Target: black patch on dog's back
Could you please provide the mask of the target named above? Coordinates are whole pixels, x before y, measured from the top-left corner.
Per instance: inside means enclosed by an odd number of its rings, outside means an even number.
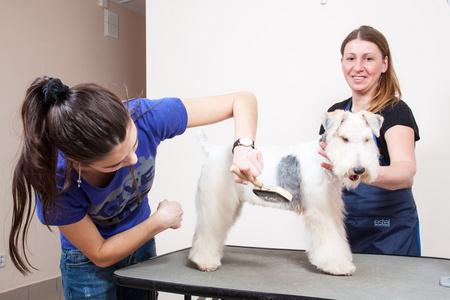
[[[284,189],[290,192],[293,196],[292,202],[300,202],[301,198],[300,185],[301,187],[300,167],[300,163],[296,156],[292,155],[288,155],[283,157],[278,164],[277,169],[277,184]]]

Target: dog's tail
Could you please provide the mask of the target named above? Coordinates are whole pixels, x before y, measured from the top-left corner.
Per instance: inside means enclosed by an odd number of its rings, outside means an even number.
[[[203,151],[205,155],[208,155],[209,153],[210,148],[211,144],[208,140],[205,133],[203,129],[200,128],[197,132],[197,138],[199,141]]]

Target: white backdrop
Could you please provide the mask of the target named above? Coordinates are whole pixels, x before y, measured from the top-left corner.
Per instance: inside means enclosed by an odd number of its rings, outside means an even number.
[[[422,238],[422,253],[426,256],[450,257],[450,197],[448,193],[450,160],[447,155],[450,144],[447,130],[450,126],[450,59],[450,13],[446,0],[329,0],[326,5],[321,5],[319,0],[228,0],[224,1],[198,0],[147,0],[147,98],[168,96],[189,97],[218,94],[250,89],[257,96],[259,103],[259,122],[257,143],[290,144],[312,139],[317,135],[322,115],[333,103],[347,99],[351,94],[341,72],[339,51],[341,42],[349,32],[361,25],[372,25],[386,36],[390,44],[395,68],[399,77],[404,99],[413,110],[420,130],[421,140],[416,144],[417,170],[413,191],[418,205]],[[155,210],[158,202],[165,198],[182,203],[185,213],[182,229],[165,231],[158,236],[158,254],[190,246],[195,224],[195,188],[204,158],[195,136],[195,129],[189,129],[185,135],[163,143],[159,151],[156,180],[150,196],[151,206]],[[273,209],[245,206],[242,216],[230,232],[228,244],[303,249],[305,244],[301,218],[292,213]],[[206,127],[207,136],[215,143],[233,143],[233,122],[227,122]]]

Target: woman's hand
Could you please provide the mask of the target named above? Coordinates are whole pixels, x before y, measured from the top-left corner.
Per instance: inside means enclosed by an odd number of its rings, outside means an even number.
[[[328,144],[324,142],[320,142],[319,145],[322,148],[317,152],[321,155],[329,161],[329,160],[326,154],[325,153],[324,149],[325,149],[327,145]],[[332,171],[333,168],[331,164],[324,162],[322,162],[321,165],[324,168],[330,171]]]
[[[262,155],[260,151],[251,147],[241,146],[234,147],[233,164],[240,169],[250,181],[252,181],[261,174],[263,167],[263,160]],[[234,181],[237,183],[248,184],[248,182],[242,179],[238,176],[234,174]]]
[[[159,203],[157,210],[154,215],[155,218],[158,218],[159,222],[166,228],[177,229],[181,227],[181,223],[183,214],[183,211],[180,203],[176,202],[169,202],[168,200],[164,200]]]

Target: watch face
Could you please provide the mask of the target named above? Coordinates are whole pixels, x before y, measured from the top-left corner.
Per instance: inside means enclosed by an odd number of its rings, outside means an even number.
[[[245,146],[251,146],[253,145],[253,141],[249,138],[242,138],[239,140],[239,144]]]

